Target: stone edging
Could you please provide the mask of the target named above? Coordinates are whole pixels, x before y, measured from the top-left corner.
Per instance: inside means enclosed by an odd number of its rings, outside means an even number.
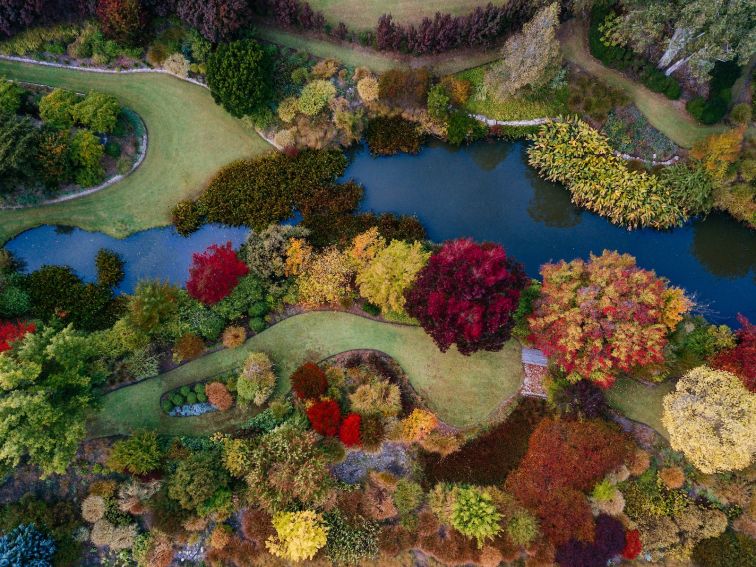
[[[10,61],[71,70],[95,73],[121,75],[147,73],[166,74],[207,89],[210,88],[204,83],[193,78],[179,76],[164,69],[143,68],[119,70],[94,67],[86,67],[75,65],[68,65],[37,60],[32,58],[4,55],[0,55],[0,60]]]

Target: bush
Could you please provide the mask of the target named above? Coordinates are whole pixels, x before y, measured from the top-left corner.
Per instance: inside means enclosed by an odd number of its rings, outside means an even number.
[[[269,54],[254,40],[240,40],[229,43],[222,43],[210,56],[207,63],[207,82],[214,100],[237,118],[254,113],[268,102],[272,94],[271,78],[272,74],[272,66]]]
[[[279,512],[273,518],[273,524],[277,535],[267,539],[265,543],[266,547],[273,555],[296,562],[306,559],[312,559],[319,549],[325,546],[327,542],[328,527],[323,521],[322,516],[315,512],[306,510],[298,512]]]
[[[462,111],[452,112],[447,127],[447,138],[449,142],[454,145],[458,145],[475,141],[484,138],[488,130],[486,125]]]
[[[94,91],[90,91],[83,100],[74,106],[72,112],[74,118],[77,123],[91,129],[96,132],[105,133],[110,133],[115,129],[121,109],[119,102],[114,96]]]
[[[307,400],[310,399],[317,399],[324,395],[328,387],[328,383],[326,375],[320,367],[313,363],[306,363],[295,371],[292,375],[290,381],[295,394],[301,399]]]
[[[379,117],[369,120],[365,136],[370,152],[374,155],[392,155],[401,152],[415,154],[419,152],[424,138],[417,125],[400,117]]]
[[[87,522],[94,523],[100,520],[104,517],[106,509],[106,504],[105,500],[102,496],[94,494],[90,494],[82,501],[81,508],[81,514],[83,519]]]
[[[414,513],[420,506],[423,502],[424,497],[424,493],[421,486],[417,483],[406,478],[402,478],[397,482],[393,496],[393,501],[399,514],[404,517]]]
[[[178,466],[168,480],[168,491],[169,497],[179,503],[184,509],[194,511],[211,500],[216,493],[225,489],[229,480],[227,473],[221,468],[217,455],[207,452],[193,453],[188,457],[179,461]]]
[[[88,130],[77,130],[71,138],[71,158],[75,168],[75,182],[83,187],[88,187],[96,185],[102,181],[104,177],[104,170],[101,164],[104,150],[97,137]]]
[[[353,413],[347,416],[342,423],[339,430],[339,439],[347,447],[359,446],[361,443],[361,414]]]
[[[730,120],[736,124],[747,124],[751,122],[752,116],[752,109],[750,105],[746,103],[740,103],[735,105],[734,105],[730,113]]]
[[[352,410],[364,416],[376,414],[386,417],[394,417],[398,415],[402,409],[401,400],[401,394],[398,386],[385,380],[374,380],[360,385],[349,397]]]
[[[246,359],[240,376],[237,382],[237,394],[239,399],[242,403],[246,403],[250,402],[257,406],[263,405],[272,394],[275,388],[276,380],[276,376],[273,370],[273,365],[270,359],[265,353],[259,352],[249,353]]]
[[[701,567],[747,567],[756,563],[756,540],[743,533],[738,533],[729,529],[719,536],[714,538],[704,539],[698,542],[693,549],[692,557],[695,564]]]
[[[412,69],[408,70],[392,69],[380,75],[379,84],[379,98],[389,104],[396,105],[403,105],[415,108],[425,107],[430,78],[429,72],[425,69]]]
[[[45,124],[53,128],[61,130],[66,130],[72,127],[74,122],[74,109],[78,102],[78,98],[76,94],[70,91],[57,88],[42,98],[39,103],[39,111],[40,117]]]
[[[478,549],[482,548],[486,540],[495,538],[501,530],[501,515],[497,509],[490,494],[484,488],[472,487],[460,487],[457,491],[450,517],[451,522],[454,528],[464,535],[477,541]]]
[[[229,240],[224,246],[212,245],[203,253],[194,253],[192,260],[192,265],[190,269],[190,277],[185,286],[190,295],[208,305],[213,305],[228,296],[239,283],[239,279],[248,273],[248,267],[238,257]]]
[[[375,102],[379,97],[379,83],[374,77],[368,76],[359,80],[356,85],[358,93],[362,100],[366,103]]]
[[[341,412],[338,404],[332,400],[323,400],[316,403],[307,408],[307,416],[313,429],[322,435],[332,437],[338,435],[341,418]]]
[[[278,117],[284,122],[289,123],[293,121],[299,109],[299,101],[294,97],[289,97],[280,102],[277,109]]]
[[[0,113],[7,114],[16,114],[20,108],[22,103],[22,98],[25,92],[24,89],[17,85],[16,83],[0,78]]]
[[[206,395],[209,402],[220,411],[227,411],[233,404],[233,398],[224,384],[219,382],[212,382],[206,385]],[[180,404],[176,404],[174,401],[174,405],[182,405]]]
[[[102,248],[97,253],[95,261],[97,272],[97,279],[99,284],[108,287],[116,287],[122,282],[125,276],[124,267],[125,263],[119,254],[108,249]]]
[[[297,105],[299,111],[308,116],[314,116],[321,112],[335,96],[336,92],[336,88],[330,81],[324,80],[316,80],[310,82],[303,88],[298,100]]]
[[[52,565],[52,559],[56,550],[56,546],[53,540],[38,530],[34,524],[20,524],[8,533],[0,536],[0,564],[11,566],[41,566]]]
[[[359,517],[347,520],[342,512],[337,510],[325,515],[325,520],[328,527],[327,543],[325,549],[325,555],[332,563],[340,565],[359,565],[376,557],[378,553],[377,537],[379,529],[379,523]]]
[[[190,69],[190,61],[180,53],[174,53],[164,60],[162,64],[163,69],[179,77],[186,78],[188,77]]]
[[[174,346],[173,356],[176,361],[181,362],[195,359],[201,355],[205,349],[205,342],[199,337],[192,333],[186,333],[180,337]],[[182,394],[186,396],[188,392],[182,392]]]
[[[244,328],[240,326],[229,326],[224,330],[222,339],[223,347],[231,349],[237,348],[243,345],[247,338],[246,332]]]
[[[137,431],[127,439],[118,441],[113,446],[107,462],[108,467],[117,472],[127,472],[134,475],[143,475],[157,470],[160,466],[162,458],[162,452],[159,446],[157,435],[155,431]]]

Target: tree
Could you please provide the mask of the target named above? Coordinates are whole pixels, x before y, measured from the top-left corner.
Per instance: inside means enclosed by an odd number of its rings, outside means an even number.
[[[75,168],[75,179],[77,183],[83,187],[88,187],[93,186],[101,182],[104,177],[104,170],[101,164],[101,161],[104,154],[104,149],[98,138],[91,132],[87,130],[77,130],[71,138],[71,158]]]
[[[272,394],[276,383],[276,376],[273,370],[273,364],[269,357],[264,353],[260,352],[249,353],[246,359],[237,383],[237,394],[240,401],[249,403],[250,402],[257,406],[262,406]]]
[[[15,323],[8,321],[0,321],[0,352],[2,352],[10,350],[15,342],[22,339],[26,334],[35,332],[36,326],[32,323],[27,323],[19,321]]]
[[[0,77],[0,114],[16,114],[21,106],[23,96],[25,92],[23,89],[14,82],[6,80]]]
[[[220,460],[217,455],[211,452],[197,452],[180,461],[175,471],[168,480],[168,493],[171,499],[175,500],[186,510],[195,511],[210,500],[218,491],[223,490],[228,486],[229,478],[227,473],[220,466]]]
[[[651,271],[637,268],[634,257],[604,250],[601,256],[592,255],[587,263],[581,259],[542,266],[543,284],[541,294],[529,319],[531,333],[530,340],[556,362],[574,381],[580,378],[589,379],[605,387],[610,386],[618,372],[630,372],[635,368],[664,362],[664,349],[668,341],[668,333],[674,329],[690,306],[681,289],[669,287],[667,282]]]
[[[55,188],[72,180],[74,174],[71,156],[70,135],[69,131],[47,131],[42,133],[39,143],[39,150],[37,154],[37,159],[43,180],[48,187]]]
[[[454,528],[464,535],[477,541],[478,547],[482,548],[486,540],[495,538],[501,530],[501,515],[497,509],[490,494],[486,490],[471,486],[458,488],[451,514],[451,522]]]
[[[418,273],[427,263],[430,253],[424,250],[423,245],[419,242],[410,243],[394,240],[386,247],[378,252],[375,257],[365,265],[363,269],[358,269],[356,279],[360,293],[363,297],[383,310],[401,314],[405,313],[405,292],[413,283]]]
[[[99,133],[111,133],[114,129],[121,111],[121,107],[116,97],[99,92],[94,91],[90,91],[83,100],[75,105],[72,112],[74,118],[76,122]]]
[[[34,160],[36,156],[39,137],[39,131],[29,118],[0,113],[0,191],[6,186],[5,182],[26,178],[34,167]]]
[[[357,413],[351,413],[345,418],[340,427],[339,432],[339,439],[347,447],[359,446],[361,443],[361,416]]]
[[[269,55],[258,43],[252,40],[240,40],[225,44],[221,44],[209,58],[207,64],[207,82],[214,100],[235,117],[253,114],[266,104],[272,95],[272,86],[271,81],[273,70]]]
[[[751,324],[745,316],[739,315],[738,320],[741,326],[736,335],[737,344],[733,347],[717,353],[712,360],[712,365],[716,368],[733,373],[741,379],[745,387],[752,393],[756,393],[756,325]]]
[[[468,355],[478,350],[495,351],[501,349],[510,336],[513,323],[512,314],[517,309],[520,293],[527,282],[522,266],[507,256],[501,245],[490,243],[478,244],[469,239],[460,239],[447,242],[431,256],[427,264],[418,274],[412,287],[405,293],[407,314],[417,319],[444,353],[455,342],[460,353]]]
[[[39,103],[39,111],[40,117],[44,123],[52,128],[63,130],[71,128],[74,123],[74,108],[78,102],[78,98],[76,94],[67,90],[57,88],[43,97]]]
[[[119,253],[103,248],[97,252],[95,259],[95,263],[97,271],[97,279],[100,284],[109,287],[114,287],[119,285],[123,280],[125,276],[124,267],[125,263]]]
[[[177,15],[186,23],[200,32],[203,37],[212,42],[216,43],[227,40],[232,37],[239,29],[249,23],[251,14],[248,1],[243,0],[178,0],[176,11]]]
[[[91,389],[93,378],[101,379],[90,362],[96,355],[89,340],[70,325],[59,332],[50,327],[33,334],[27,334],[13,351],[0,353],[0,466],[6,470],[18,466],[23,458],[40,467],[44,476],[55,473],[62,474],[68,467],[85,435],[85,422],[88,410],[93,400]]]
[[[336,96],[336,87],[328,80],[319,79],[310,82],[304,86],[299,97],[297,104],[299,111],[308,116],[315,116],[328,105],[328,103]]]
[[[501,60],[490,67],[485,76],[485,83],[490,92],[500,98],[512,96],[527,86],[535,89],[545,86],[557,72],[561,64],[561,51],[559,42],[556,36],[556,31],[559,24],[559,4],[555,2],[540,9],[521,31],[508,39],[501,52]]]
[[[289,242],[291,238],[305,239],[310,232],[301,226],[272,224],[260,232],[251,231],[243,249],[245,260],[251,272],[264,280],[281,279],[285,277],[285,264],[286,252],[289,246]]]
[[[313,558],[317,551],[326,545],[328,528],[320,514],[310,510],[295,512],[279,512],[273,518],[273,525],[277,534],[268,538],[265,543],[266,547],[273,555],[296,562]]]
[[[319,254],[309,254],[309,260],[302,266],[298,280],[298,298],[303,305],[314,306],[332,303],[344,303],[350,301],[353,295],[351,284],[354,272],[352,264],[347,254],[334,247],[329,247]]]
[[[336,436],[339,431],[339,427],[341,420],[341,413],[339,405],[334,400],[323,400],[315,403],[307,408],[307,416],[313,429],[322,435],[327,436]]]
[[[238,257],[229,240],[224,246],[212,245],[204,252],[193,254],[192,265],[190,269],[190,276],[186,286],[188,293],[194,298],[208,305],[213,305],[228,296],[239,283],[239,279],[247,274],[249,269]]]
[[[15,566],[45,567],[53,565],[52,558],[56,551],[56,545],[52,538],[39,531],[34,524],[20,524],[7,534],[0,536],[0,565]]]
[[[143,475],[155,471],[161,466],[162,452],[159,445],[156,431],[136,431],[127,439],[117,441],[112,448],[107,463],[109,468],[121,473],[126,472],[136,475]]]
[[[736,376],[728,372],[702,366],[689,371],[676,385],[675,390],[664,397],[662,422],[668,431],[673,449],[683,452],[688,460],[705,474],[744,469],[750,465],[756,452],[756,395],[748,391]]]
[[[290,379],[294,392],[302,400],[319,399],[326,391],[328,387],[328,381],[325,373],[320,367],[313,363],[305,363],[294,372]]]
[[[126,45],[133,46],[138,44],[144,34],[147,22],[146,13],[139,0],[98,0],[96,9],[96,13],[102,28],[103,33],[108,37]]]
[[[745,131],[745,125],[719,134],[714,134],[696,143],[691,151],[691,157],[699,161],[704,169],[717,181],[721,181],[725,178],[729,166],[737,160],[741,152],[741,148]]]
[[[138,283],[134,293],[129,302],[128,320],[133,327],[145,333],[150,334],[156,333],[161,326],[169,324],[175,319],[178,313],[178,289],[166,282],[143,280]]]

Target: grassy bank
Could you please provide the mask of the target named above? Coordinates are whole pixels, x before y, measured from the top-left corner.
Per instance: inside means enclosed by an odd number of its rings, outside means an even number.
[[[252,413],[235,408],[227,413],[216,412],[202,416],[178,418],[165,415],[159,405],[161,394],[182,385],[199,381],[239,366],[250,351],[265,351],[274,362],[279,379],[277,394],[281,395],[289,389],[289,375],[307,360],[320,360],[341,352],[358,349],[375,349],[389,354],[403,367],[414,387],[441,419],[453,425],[463,427],[481,423],[505,400],[517,392],[523,379],[519,344],[511,340],[500,353],[483,352],[467,357],[453,350],[443,354],[421,328],[383,323],[342,312],[311,312],[286,319],[247,341],[243,347],[215,352],[162,375],[105,395],[102,409],[90,426],[90,434],[95,437],[127,433],[141,427],[154,428],[165,434],[207,434],[233,428],[251,417]]]
[[[0,61],[0,77],[81,91],[97,90],[115,95],[121,103],[137,112],[145,122],[149,138],[148,153],[142,165],[126,179],[95,194],[59,204],[15,211],[0,211],[0,243],[29,228],[43,224],[64,224],[123,237],[133,232],[170,223],[170,210],[177,201],[198,194],[209,177],[221,166],[235,159],[267,151],[270,146],[215,104],[207,90],[167,75],[153,74],[116,75],[91,73],[4,61]]]

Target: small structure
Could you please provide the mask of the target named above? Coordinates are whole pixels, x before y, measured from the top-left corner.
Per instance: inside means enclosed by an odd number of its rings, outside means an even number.
[[[547,371],[548,359],[541,350],[523,347],[521,357],[524,373],[524,379],[520,394],[527,396],[545,398],[547,397],[543,382]]]

